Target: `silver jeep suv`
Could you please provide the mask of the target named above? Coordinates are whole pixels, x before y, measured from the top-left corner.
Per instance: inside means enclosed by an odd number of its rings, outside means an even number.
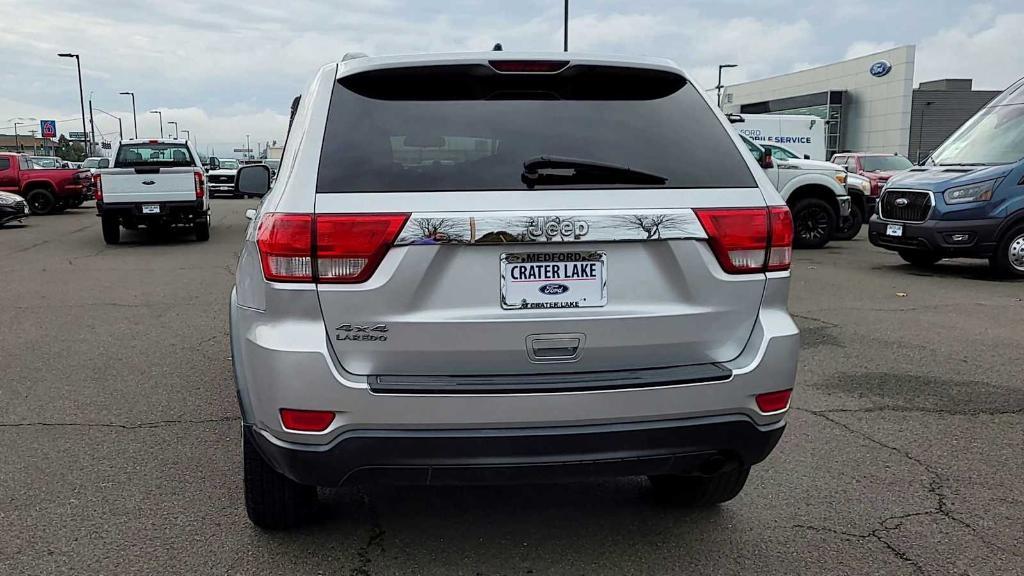
[[[654,494],[677,505],[702,506],[731,500],[743,487],[751,466],[765,459],[782,435],[800,348],[798,330],[787,311],[793,226],[784,202],[719,112],[685,73],[666,59],[496,53],[347,59],[321,68],[307,92],[295,101],[281,169],[271,190],[267,166],[243,166],[236,179],[237,192],[264,197],[246,234],[231,300],[231,347],[243,424],[245,497],[249,518],[261,527],[278,528],[297,524],[316,502],[316,487],[363,481],[430,483],[490,483],[569,480],[606,476],[649,476]]]

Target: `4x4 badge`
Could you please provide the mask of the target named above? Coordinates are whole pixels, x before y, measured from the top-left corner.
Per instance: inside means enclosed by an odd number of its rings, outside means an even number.
[[[345,323],[337,327],[335,337],[336,341],[362,341],[383,342],[387,341],[387,333],[389,329],[386,324],[368,325],[357,325]]]

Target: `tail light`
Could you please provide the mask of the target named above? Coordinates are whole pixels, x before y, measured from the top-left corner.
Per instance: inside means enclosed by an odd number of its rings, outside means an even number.
[[[321,282],[336,283],[357,283],[366,281],[375,271],[407,220],[408,215],[402,214],[365,215],[317,215],[316,220],[316,248],[318,277]]]
[[[258,228],[257,239],[264,275],[267,280],[282,282],[311,282],[315,280],[324,283],[359,283],[368,280],[376,270],[407,220],[407,214],[316,215],[271,213],[263,217]]]
[[[200,199],[204,198],[205,194],[205,180],[203,171],[199,170],[194,171],[195,183],[195,194],[196,199]]]
[[[280,413],[282,425],[287,429],[296,431],[309,432],[321,432],[327,429],[335,419],[335,413],[331,411],[320,411],[288,409],[281,409]]]
[[[765,208],[701,209],[695,211],[708,236],[708,242],[724,272],[736,274],[789,270],[792,255],[793,225],[788,208],[781,206]]]
[[[787,206],[773,206],[769,208],[770,232],[769,252],[766,271],[784,271],[790,268],[792,260],[792,245],[794,238],[794,227],[791,213]]]
[[[782,411],[788,408],[792,392],[792,389],[760,394],[755,397],[758,408],[762,413],[770,413]]]
[[[94,196],[96,201],[103,201],[102,181],[102,177],[100,174],[96,174],[93,176]]]

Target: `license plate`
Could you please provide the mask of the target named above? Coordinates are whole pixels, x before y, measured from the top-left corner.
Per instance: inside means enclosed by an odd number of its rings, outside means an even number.
[[[160,213],[160,205],[142,205],[142,214],[156,214]]]
[[[886,236],[893,236],[898,237],[902,236],[903,232],[903,225],[889,224],[886,229]]]
[[[606,253],[598,251],[534,253],[506,253],[501,255],[501,304],[504,309],[527,309],[601,307],[607,304],[606,277]]]

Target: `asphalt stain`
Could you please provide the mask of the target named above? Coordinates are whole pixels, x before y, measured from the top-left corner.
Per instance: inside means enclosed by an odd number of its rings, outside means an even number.
[[[1024,411],[1024,389],[984,381],[952,379],[914,374],[879,372],[859,372],[855,373],[841,373],[821,384],[827,388],[860,398],[866,399],[887,408],[963,414],[979,413],[992,414],[1014,413]]]

